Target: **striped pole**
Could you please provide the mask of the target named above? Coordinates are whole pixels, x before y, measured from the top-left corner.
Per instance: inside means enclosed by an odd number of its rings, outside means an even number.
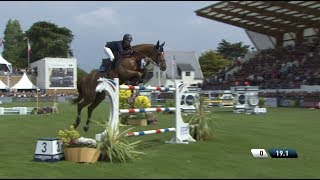
[[[128,132],[127,135],[128,137],[137,136],[152,134],[161,133],[167,132],[171,132],[175,131],[175,128],[163,128],[165,129],[150,130],[145,131],[133,132]]]
[[[174,111],[177,109],[173,107],[166,107],[164,108],[149,108],[133,109],[120,109],[120,113],[138,113],[153,112],[167,112]]]
[[[156,87],[152,87],[138,86],[124,85],[120,85],[120,89],[127,90],[151,90],[166,91],[164,92],[171,91],[175,91],[176,89],[177,88],[162,87],[158,86]]]

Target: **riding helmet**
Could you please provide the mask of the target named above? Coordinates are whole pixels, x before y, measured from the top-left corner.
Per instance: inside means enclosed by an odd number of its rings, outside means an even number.
[[[133,39],[131,35],[129,34],[125,34],[123,37],[123,41],[126,41],[131,42]]]

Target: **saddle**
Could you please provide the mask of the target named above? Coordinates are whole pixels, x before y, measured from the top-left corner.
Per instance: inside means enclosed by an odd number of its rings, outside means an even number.
[[[106,58],[108,59],[102,59],[102,63],[98,70],[100,72],[109,72],[110,70],[115,68],[116,64],[117,63],[112,63],[110,59],[111,58]],[[138,71],[144,70],[141,67],[141,62],[138,62],[137,66],[139,67]],[[118,64],[120,63],[119,61]]]
[[[103,74],[104,77],[107,77],[107,73],[109,72],[117,66],[117,64],[120,64],[120,60],[119,59],[118,63],[113,63],[109,60],[111,59],[109,58],[105,59],[102,59],[102,63],[98,70],[97,71]],[[142,62],[138,62],[137,66],[139,67],[138,71],[141,72],[143,69],[140,68],[140,63]],[[134,81],[136,81],[141,82],[139,83],[143,82],[143,79],[139,78]],[[116,72],[115,71],[115,75],[118,76],[118,73]],[[133,82],[132,82],[128,82],[126,83],[133,84]],[[135,82],[134,84],[136,84]]]

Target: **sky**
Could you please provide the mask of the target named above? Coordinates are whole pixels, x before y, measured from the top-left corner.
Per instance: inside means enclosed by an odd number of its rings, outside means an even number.
[[[103,48],[107,41],[121,40],[124,34],[131,34],[133,38],[131,45],[142,44],[146,43],[155,44],[159,40],[161,43],[165,42],[164,51],[194,51],[198,57],[204,52],[210,50],[215,50],[223,38],[232,43],[242,42],[246,45],[254,46],[245,33],[244,29],[205,18],[196,15],[194,11],[216,3],[220,1],[0,1],[0,37],[3,38],[5,27],[9,19],[15,20],[19,21],[23,32],[29,29],[33,23],[40,21],[47,21],[55,24],[61,27],[65,27],[72,31],[74,35],[74,39],[71,46],[78,65],[82,69],[89,72],[93,69],[98,69],[101,64],[101,59],[107,57],[103,50]],[[1,54],[4,47],[0,47]]]

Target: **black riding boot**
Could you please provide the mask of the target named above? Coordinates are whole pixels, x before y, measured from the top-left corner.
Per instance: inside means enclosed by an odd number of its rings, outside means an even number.
[[[116,70],[117,66],[118,66],[120,61],[119,60],[115,58],[113,62],[112,61],[111,69]]]
[[[113,61],[108,70],[108,72],[112,70],[115,70],[116,68],[116,63],[117,62]]]
[[[107,64],[108,66],[108,61],[110,61],[110,59],[102,59],[102,63],[99,69],[97,70],[100,72],[107,72],[108,68]]]

